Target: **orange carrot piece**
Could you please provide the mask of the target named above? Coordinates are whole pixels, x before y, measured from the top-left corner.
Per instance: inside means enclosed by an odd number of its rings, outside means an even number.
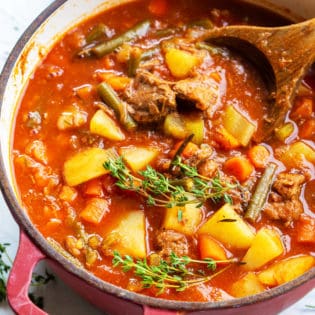
[[[296,100],[294,108],[292,112],[291,113],[291,117],[296,120],[303,118],[306,119],[311,117],[313,110],[313,101],[311,97],[305,96],[301,96]]]
[[[96,179],[89,180],[89,181],[85,183],[84,190],[84,195],[92,197],[101,197],[104,195],[102,183],[100,179],[98,178],[94,178]]]
[[[80,218],[90,223],[97,224],[99,224],[103,218],[105,214],[109,212],[108,201],[104,199],[100,198],[92,198],[87,201],[87,202],[84,209],[83,210],[80,214]]]
[[[73,187],[67,186],[63,186],[59,195],[59,198],[62,200],[66,201],[70,203],[74,201],[77,198],[78,194],[77,190]]]
[[[240,145],[239,141],[233,136],[222,126],[220,126],[220,127],[216,129],[216,131],[214,135],[214,139],[220,146],[221,147],[226,150],[231,150],[239,147]]]
[[[308,139],[315,135],[315,119],[313,118],[305,121],[299,128],[299,136],[302,138]]]
[[[181,154],[181,156],[185,158],[189,158],[193,156],[197,151],[199,149],[197,145],[191,142],[188,142],[188,143]],[[176,153],[181,145],[182,145],[183,141],[179,141],[179,142],[175,144],[174,148],[170,151],[170,156],[173,157]]]
[[[226,161],[223,168],[225,172],[236,177],[236,179],[242,182],[249,178],[253,171],[254,171],[254,167],[248,159],[244,157],[232,157]]]
[[[200,254],[201,259],[210,258],[212,258],[216,260],[225,260],[227,259],[227,255],[225,250],[223,246],[216,240],[209,235],[207,234],[200,234],[198,238],[198,242]]]
[[[262,145],[256,145],[249,149],[248,154],[249,159],[253,165],[257,168],[264,168],[267,164],[270,158],[270,153],[267,149],[267,148]]]
[[[153,14],[158,16],[162,16],[166,14],[167,10],[167,0],[151,0],[148,7],[149,11]]]
[[[302,214],[297,222],[297,241],[300,243],[311,243],[315,244],[315,219],[308,215],[304,214],[303,215]]]
[[[91,95],[92,89],[93,91],[92,85],[88,84],[86,84],[78,87],[74,88],[74,91],[78,97],[84,101],[90,100],[89,99]]]

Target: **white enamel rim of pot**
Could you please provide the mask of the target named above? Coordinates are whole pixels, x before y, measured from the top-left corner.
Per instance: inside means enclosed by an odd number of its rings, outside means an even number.
[[[285,293],[315,278],[315,268],[306,273],[302,276],[282,286],[270,290],[257,295],[244,298],[218,302],[180,302],[148,297],[125,290],[101,280],[90,273],[75,266],[51,247],[43,237],[32,224],[22,207],[15,186],[15,182],[11,164],[12,134],[17,105],[25,87],[34,70],[41,60],[49,51],[53,45],[66,31],[87,18],[102,11],[131,0],[56,0],[31,24],[16,45],[9,57],[1,75],[0,84],[0,103],[1,107],[0,128],[0,148],[1,152],[0,169],[0,178],[1,188],[7,203],[13,215],[20,226],[37,246],[50,258],[59,262],[69,272],[81,278],[88,283],[106,292],[132,301],[139,304],[160,308],[182,310],[194,310],[219,309],[242,306],[268,300]],[[315,16],[315,1],[276,0],[270,1],[260,0],[248,0],[246,1],[270,8],[298,21],[300,16],[307,18]]]

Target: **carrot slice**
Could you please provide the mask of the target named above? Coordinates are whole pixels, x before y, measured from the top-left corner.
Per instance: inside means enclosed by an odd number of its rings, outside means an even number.
[[[232,157],[226,161],[223,168],[225,172],[236,177],[240,182],[242,182],[249,178],[249,177],[252,173],[254,170],[254,168],[250,161],[244,157]]]
[[[221,244],[216,240],[209,235],[207,234],[200,234],[198,240],[199,249],[200,251],[200,255],[201,259],[210,258],[212,258],[216,260],[225,260],[227,259],[227,255],[225,250]]]
[[[84,195],[92,197],[101,197],[104,195],[103,190],[103,188],[101,180],[99,178],[95,178],[85,183],[84,190]]]
[[[198,150],[198,146],[195,144],[191,142],[188,142],[186,146],[181,154],[184,158],[189,158],[193,156],[197,151]],[[184,141],[179,141],[181,142],[176,143],[173,149],[172,151],[171,149],[170,155],[171,157],[175,157],[174,156],[180,147],[183,142]]]
[[[148,8],[151,13],[155,15],[162,16],[166,14],[167,10],[167,0],[151,0],[149,4]]]
[[[85,207],[81,213],[80,212],[80,217],[84,220],[90,223],[97,224],[99,224],[103,218],[105,214],[109,212],[108,201],[104,199],[100,198],[92,198],[87,201],[87,202]]]
[[[249,149],[248,154],[249,159],[253,165],[257,168],[264,168],[267,164],[270,158],[270,154],[266,147],[265,147],[262,145],[256,145]]]
[[[315,244],[315,219],[308,215],[304,214],[299,219],[297,223],[297,239],[299,243],[311,243]]]

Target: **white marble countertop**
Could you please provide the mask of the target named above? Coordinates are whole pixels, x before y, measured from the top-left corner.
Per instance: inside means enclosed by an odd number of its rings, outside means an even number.
[[[1,70],[11,50],[23,32],[27,27],[43,9],[53,2],[52,0],[8,0],[10,1],[0,0],[0,28],[1,32],[0,41],[0,70]],[[69,288],[64,285],[57,277],[56,280],[42,287],[36,289],[35,295],[44,297],[45,309],[50,315],[99,315],[101,313],[78,296]],[[11,244],[9,248],[9,254],[14,259],[18,242],[19,230],[4,202],[2,195],[0,193],[0,220],[1,224],[0,233],[0,243],[6,242]],[[315,289],[297,303],[285,311],[280,315],[298,315],[315,314],[315,310],[306,309],[304,305],[311,304],[315,305]],[[13,313],[6,303],[0,303],[0,314],[5,315],[12,315]],[[46,269],[46,265],[43,263],[36,269],[40,272]]]

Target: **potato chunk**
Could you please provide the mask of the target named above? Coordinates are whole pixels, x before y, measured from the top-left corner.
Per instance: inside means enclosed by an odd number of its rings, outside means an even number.
[[[184,78],[188,76],[192,70],[198,63],[198,58],[192,54],[185,51],[173,48],[172,48],[167,51],[167,52],[165,56],[165,60],[168,67],[173,76],[177,78]]]
[[[171,208],[167,208],[166,211],[163,224],[163,228],[173,230],[182,233],[186,235],[191,235],[195,233],[202,219],[202,209],[197,207],[198,203],[191,203],[184,206],[176,206]],[[187,194],[188,200],[193,198],[191,195]]]
[[[261,283],[255,273],[251,272],[250,272],[245,275],[245,276],[238,280],[232,285],[230,290],[230,294],[238,298],[247,296],[257,294],[264,291],[265,290],[265,286]]]
[[[90,122],[90,132],[104,137],[110,140],[116,141],[120,141],[125,139],[125,135],[119,127],[111,117],[102,110],[100,108],[93,116]]]
[[[128,213],[122,218],[117,228],[112,231],[105,239],[102,246],[106,253],[116,250],[122,255],[129,255],[133,257],[140,258],[146,258],[145,227],[145,219],[144,212],[139,210],[135,210]]]
[[[117,155],[116,151],[112,149],[105,150],[100,148],[88,148],[83,151],[76,154],[64,162],[63,173],[65,181],[68,186],[75,186],[97,177],[108,173],[109,171],[103,167],[104,162],[110,158],[116,157]]]
[[[315,266],[315,257],[308,255],[301,256],[291,257],[290,258],[277,262],[267,269],[259,273],[258,277],[262,283],[271,286],[275,286],[283,284],[296,278],[300,276],[304,273],[310,269]]]
[[[131,169],[135,172],[139,171],[145,168],[156,158],[159,152],[157,148],[142,147],[128,146],[130,147],[125,147],[120,149],[120,152],[126,162]]]
[[[222,207],[204,223],[198,231],[198,234],[203,233],[207,233],[216,239],[224,244],[227,248],[238,249],[248,249],[251,245],[255,236],[253,229],[238,215],[230,204],[226,204]]]
[[[251,246],[246,253],[242,261],[245,262],[244,268],[248,270],[253,270],[257,269],[261,267],[280,255],[284,252],[284,247],[281,240],[278,231],[267,228],[263,228],[259,230],[254,239]]]

